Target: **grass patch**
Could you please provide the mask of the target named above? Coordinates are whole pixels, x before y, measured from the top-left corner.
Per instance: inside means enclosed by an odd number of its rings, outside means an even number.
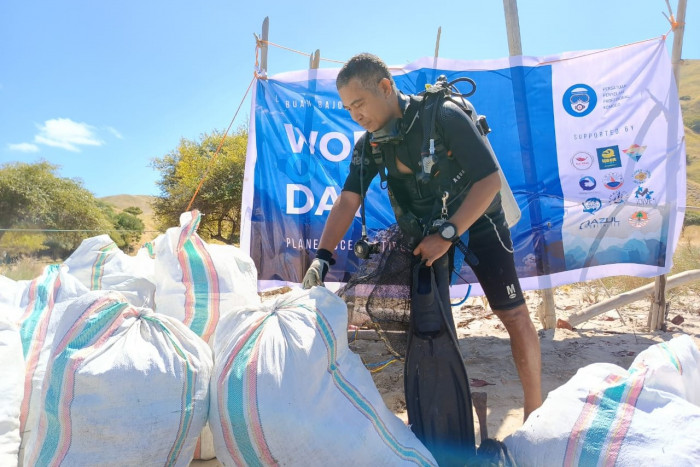
[[[14,280],[31,280],[41,275],[45,267],[56,262],[47,257],[41,258],[24,257],[7,263],[0,263],[0,274]]]

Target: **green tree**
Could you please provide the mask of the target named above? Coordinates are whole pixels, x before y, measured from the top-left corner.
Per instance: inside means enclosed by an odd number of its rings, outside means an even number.
[[[190,209],[197,209],[204,214],[199,229],[199,234],[206,239],[216,239],[230,245],[238,241],[240,232],[240,212],[247,140],[247,130],[241,127],[224,139],[221,149],[215,161],[213,159],[217,148],[221,142],[223,134],[217,131],[202,135],[199,142],[182,139],[178,147],[163,157],[154,159],[151,165],[161,172],[161,180],[157,182],[161,192],[154,204],[154,214],[160,230],[179,225],[179,215],[185,211],[201,180],[205,176],[203,184]]]
[[[123,212],[125,212],[134,216],[138,216],[142,214],[143,212],[141,208],[135,206],[131,206],[123,210]]]
[[[11,163],[0,166],[0,229],[34,229],[61,230],[57,232],[45,232],[46,237],[42,244],[56,257],[62,257],[74,250],[84,238],[108,232],[113,226],[92,193],[85,189],[80,181],[60,177],[56,175],[58,166],[43,161],[36,163]],[[2,243],[5,231],[0,230],[0,244]],[[12,243],[19,237],[15,236]]]

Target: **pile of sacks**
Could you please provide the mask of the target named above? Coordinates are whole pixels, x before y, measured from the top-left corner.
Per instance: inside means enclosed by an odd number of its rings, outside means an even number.
[[[340,298],[323,288],[296,290],[261,304],[257,291],[257,273],[252,260],[235,247],[205,244],[196,233],[201,215],[195,211],[181,215],[180,227],[170,229],[132,257],[123,254],[106,235],[88,239],[61,265],[49,266],[33,281],[13,281],[0,275],[0,465],[188,465],[193,458],[207,459],[216,456],[224,465],[435,464],[433,457],[411,432],[386,406],[359,357],[347,349],[347,308]]]
[[[582,368],[565,384],[550,392],[543,405],[531,414],[522,428],[503,440],[518,466],[567,465],[621,465],[625,466],[648,465],[689,466],[700,464],[700,352],[690,336],[682,335],[669,341],[654,345],[640,353],[627,370],[611,363],[595,363]]]

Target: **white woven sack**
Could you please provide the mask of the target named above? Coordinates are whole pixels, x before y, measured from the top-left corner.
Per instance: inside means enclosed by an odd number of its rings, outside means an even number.
[[[203,339],[208,342],[218,322],[222,312],[240,306],[261,303],[257,291],[257,273],[253,260],[236,247],[225,245],[211,245],[204,242],[196,233],[202,215],[197,210],[181,214],[179,227],[167,229],[167,233],[155,240],[156,294],[155,292],[156,311],[178,318]]]
[[[433,457],[405,424],[386,407],[369,373],[358,356],[349,350],[347,339],[347,308],[341,299],[323,287],[315,287],[309,290],[296,290],[255,307],[249,307],[222,317],[213,339],[215,366],[211,382],[211,403],[209,423],[213,432],[217,457],[224,465],[338,466],[343,465],[435,465]]]
[[[639,354],[632,363],[631,368],[646,368],[645,388],[656,389],[674,394],[700,407],[700,352],[690,336],[683,334],[666,342],[651,346]]]
[[[8,317],[8,305],[0,305],[0,466],[12,467],[17,465],[20,445],[20,426],[19,421],[23,390],[25,367],[19,330],[15,325],[12,318]]]
[[[88,289],[69,273],[67,267],[55,264],[46,267],[40,276],[28,282],[21,300],[21,315],[18,321],[26,369],[20,419],[22,446],[20,450],[20,461],[23,457],[22,452],[28,438],[25,434],[38,424],[38,410],[41,398],[41,386],[49,356],[49,349],[52,342],[58,320],[67,306],[76,298],[88,293]]]
[[[70,273],[76,277],[90,290],[113,290],[120,291],[129,301],[132,305],[153,308],[154,304],[155,281],[154,276],[154,261],[146,254],[138,254],[132,257],[122,252],[111,238],[106,234],[83,240],[79,247],[65,260],[64,264],[69,267]]]
[[[133,307],[117,292],[95,291],[75,300],[65,311],[57,327],[42,388],[42,400],[39,427],[32,432],[25,449],[24,465],[66,465],[133,466],[160,465],[188,466],[193,456],[197,438],[206,420],[208,409],[208,386],[212,365],[211,351],[209,346],[177,320],[144,308]]]
[[[689,466],[700,465],[700,407],[673,393],[646,386],[648,376],[653,384],[655,369],[638,361],[628,370],[609,363],[596,363],[582,368],[566,383],[550,393],[542,406],[532,413],[524,425],[504,441],[518,466],[554,466],[603,465],[635,466],[648,465]],[[670,357],[692,372],[693,361],[683,360],[683,354],[674,354]]]
[[[30,281],[25,280],[17,281],[11,279],[5,276],[0,275],[0,304],[8,305],[14,309],[19,307],[23,296]]]

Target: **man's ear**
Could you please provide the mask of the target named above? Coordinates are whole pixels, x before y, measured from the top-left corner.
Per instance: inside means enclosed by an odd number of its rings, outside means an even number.
[[[393,87],[391,81],[387,78],[382,78],[380,82],[379,83],[379,88],[381,92],[384,97],[389,97],[389,96],[393,91]]]

